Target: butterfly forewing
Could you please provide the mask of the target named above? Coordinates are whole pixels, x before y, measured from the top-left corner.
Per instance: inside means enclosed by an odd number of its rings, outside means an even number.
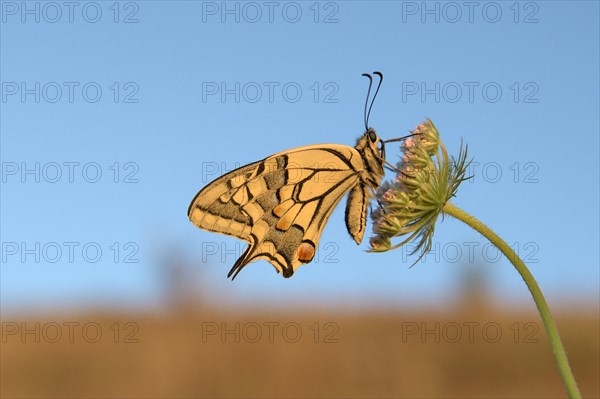
[[[224,175],[209,184],[200,191],[192,201],[188,210],[188,214],[189,218],[194,225],[209,231],[226,234],[249,242],[249,234],[251,230],[251,219],[236,202],[232,197],[238,190],[250,177],[257,167],[262,162],[256,162],[235,170]]]

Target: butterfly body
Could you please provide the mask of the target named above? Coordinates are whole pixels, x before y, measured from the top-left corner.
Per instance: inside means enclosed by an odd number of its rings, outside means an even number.
[[[290,277],[299,266],[310,262],[314,257],[322,231],[333,210],[344,196],[349,193],[346,208],[346,223],[348,231],[358,245],[362,241],[366,225],[368,205],[373,194],[380,185],[384,172],[383,165],[385,157],[383,143],[370,127],[358,140],[355,147],[333,144],[310,145],[281,152],[228,173],[210,183],[199,192],[192,201],[188,210],[188,217],[194,225],[203,229],[228,235],[247,241],[249,245],[228,274],[234,278],[245,265],[259,259],[266,259],[285,277]]]

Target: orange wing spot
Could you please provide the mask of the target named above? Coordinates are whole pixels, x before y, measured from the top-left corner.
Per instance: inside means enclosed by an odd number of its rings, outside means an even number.
[[[303,263],[309,263],[313,258],[315,254],[315,247],[310,243],[304,242],[303,241],[298,248],[297,252],[298,260]]]

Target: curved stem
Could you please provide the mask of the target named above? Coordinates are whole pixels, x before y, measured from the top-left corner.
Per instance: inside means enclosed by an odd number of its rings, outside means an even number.
[[[465,223],[483,235],[503,253],[515,267],[525,282],[531,293],[535,302],[548,335],[557,364],[568,394],[570,398],[582,398],[571,369],[562,343],[556,326],[547,303],[536,281],[525,264],[512,249],[509,245],[483,223],[474,217],[450,203],[446,203],[443,208],[443,212]]]

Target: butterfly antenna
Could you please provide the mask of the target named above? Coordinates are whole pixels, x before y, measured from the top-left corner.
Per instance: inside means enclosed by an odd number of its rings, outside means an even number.
[[[370,117],[371,110],[378,93],[382,84],[383,78],[382,72],[376,71],[372,73],[380,77],[380,80],[378,86],[376,90],[370,106],[368,112],[366,116],[366,124],[368,124],[369,117]]]
[[[369,85],[368,92],[367,96],[365,100],[364,117],[364,119],[365,129],[368,130],[368,123],[367,110],[368,102],[372,85],[373,80],[371,75],[367,73],[364,73],[361,75],[369,78]]]

